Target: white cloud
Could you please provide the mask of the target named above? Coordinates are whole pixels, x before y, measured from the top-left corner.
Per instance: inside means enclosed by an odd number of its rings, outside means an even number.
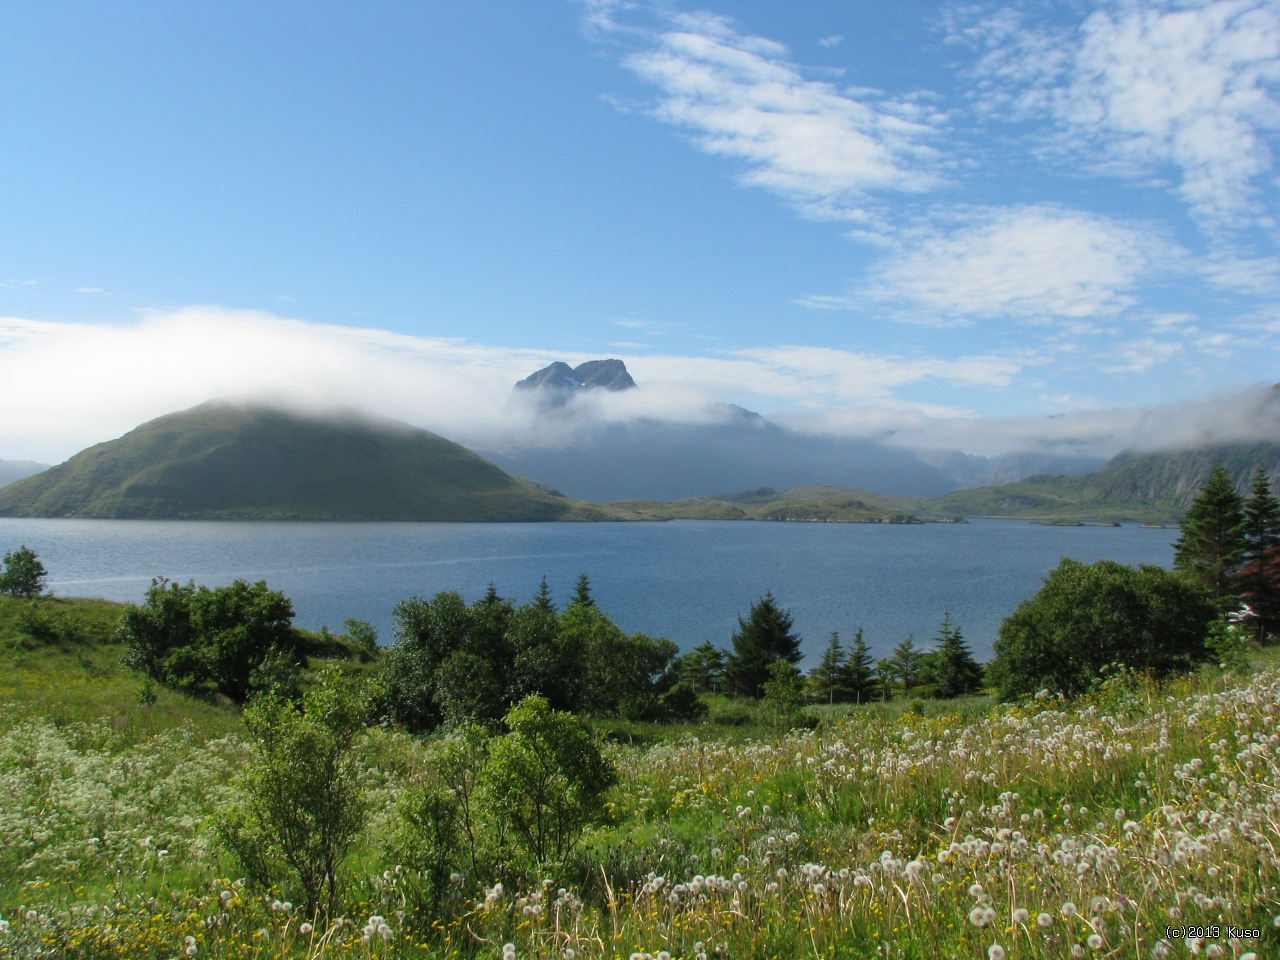
[[[843,91],[828,83],[806,78],[801,68],[788,60],[786,48],[770,39],[740,33],[726,18],[702,13],[669,15],[658,28],[631,34],[642,38],[645,48],[624,58],[625,66],[658,90],[661,96],[648,112],[663,121],[691,132],[694,144],[707,153],[730,157],[747,164],[740,182],[770,190],[815,216],[859,217],[859,205],[868,194],[883,192],[922,192],[940,184],[939,157],[930,143],[941,120],[937,112],[911,103],[879,104],[868,91]],[[598,31],[606,24],[621,32],[615,6],[591,5],[587,22]]]
[[[977,23],[953,28],[952,38],[979,43],[987,49],[976,68],[979,101],[990,115],[1005,115],[1016,119],[1053,118],[1064,132],[1060,145],[1103,172],[1146,178],[1174,172],[1176,193],[1203,227],[1212,231],[1270,219],[1274,185],[1269,133],[1280,128],[1280,10],[1272,0],[1200,0],[1102,4],[1072,31],[1045,24],[1029,24],[1007,8]]]
[[[59,461],[91,444],[119,436],[143,421],[221,396],[268,393],[307,405],[356,407],[411,422],[459,439],[504,432],[504,411],[513,383],[557,358],[575,364],[594,357],[490,346],[461,340],[410,336],[381,330],[316,324],[262,312],[203,306],[148,314],[134,322],[118,324],[69,324],[0,317],[0,381],[7,385],[6,416],[0,431],[0,458]],[[910,358],[795,346],[740,351],[719,356],[621,355],[643,390],[599,395],[589,413],[604,419],[650,418],[697,422],[718,416],[715,403],[727,400],[762,409],[894,401],[896,389],[929,381],[978,387],[1006,385],[1027,360],[1001,357]]]
[[[1054,407],[1076,406],[1074,410],[1050,416],[983,417],[940,409],[914,408],[903,405],[878,405],[866,408],[791,414],[784,419],[796,429],[859,438],[877,438],[916,450],[960,451],[990,456],[1019,451],[1109,458],[1121,450],[1147,451],[1217,443],[1274,441],[1280,398],[1271,387],[1256,387],[1209,395],[1170,404],[1154,406],[1101,407],[1087,398],[1060,396],[1051,399]]]
[[[1120,344],[1108,352],[1114,361],[1101,365],[1101,371],[1106,374],[1133,373],[1142,373],[1159,364],[1166,362],[1181,353],[1184,348],[1181,343],[1158,340],[1152,337],[1148,337]]]
[[[883,300],[907,300],[935,313],[938,320],[953,317],[1081,318],[1117,314],[1134,303],[1134,288],[1158,269],[1167,270],[1181,258],[1172,245],[1137,228],[1106,217],[1045,205],[971,212],[965,222],[949,233],[936,228],[923,231],[896,256],[884,259],[864,292]]]
[[[842,43],[844,39],[843,35],[836,34],[822,38],[817,41],[819,46],[826,48],[833,48],[838,46]]]
[[[459,341],[405,336],[378,330],[319,325],[259,312],[194,306],[171,312],[156,312],[126,324],[66,324],[0,317],[0,378],[9,393],[0,441],[0,458],[58,461],[93,443],[116,437],[142,422],[220,396],[270,392],[310,404],[358,406],[449,433],[496,415],[513,382],[553,359],[544,352],[494,349]]]

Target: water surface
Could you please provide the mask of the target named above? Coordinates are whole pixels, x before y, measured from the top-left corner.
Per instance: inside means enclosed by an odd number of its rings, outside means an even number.
[[[531,599],[543,575],[560,605],[571,595],[579,572],[589,574],[597,602],[625,630],[669,637],[685,649],[708,639],[727,648],[738,618],[768,589],[791,612],[811,665],[834,629],[847,638],[859,626],[878,657],[911,632],[927,648],[947,610],[981,660],[988,657],[1001,620],[1034,592],[1062,556],[1171,566],[1176,529],[1041,526],[1019,520],[979,520],[964,524],[900,525],[723,521],[491,524],[52,520],[0,519],[0,552],[27,545],[37,552],[50,574],[49,586],[58,594],[140,602],[153,576],[220,586],[236,578],[266,581],[292,598],[299,626],[340,630],[347,616],[371,621],[385,643],[392,640],[393,606],[406,597],[456,589],[470,602],[493,583],[501,594],[521,602]]]

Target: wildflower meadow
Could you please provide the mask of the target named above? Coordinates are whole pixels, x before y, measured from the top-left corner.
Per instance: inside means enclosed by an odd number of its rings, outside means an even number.
[[[930,716],[872,706],[821,716],[811,728],[743,740],[692,724],[681,736],[640,745],[607,744],[604,755],[618,775],[604,799],[604,816],[555,862],[474,860],[447,845],[430,854],[448,867],[438,889],[405,821],[406,800],[441,778],[440,744],[381,727],[368,728],[351,747],[367,816],[342,866],[335,909],[306,912],[296,890],[252,881],[218,836],[219,817],[236,804],[253,747],[245,731],[203,737],[191,724],[142,735],[114,724],[3,714],[0,755],[0,956],[89,958],[410,957],[562,958],[930,958],[1227,957],[1250,960],[1280,955],[1280,669],[1247,674],[1207,671],[1158,683],[1121,672],[1084,699],[1027,698],[1015,704]]]

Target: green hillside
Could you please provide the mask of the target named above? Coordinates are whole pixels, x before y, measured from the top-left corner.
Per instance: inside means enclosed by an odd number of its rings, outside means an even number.
[[[959,491],[918,502],[918,510],[925,515],[1001,516],[1036,518],[1068,518],[1172,522],[1179,520],[1215,466],[1224,465],[1243,496],[1258,466],[1274,479],[1280,478],[1280,443],[1255,443],[1208,446],[1182,451],[1119,455],[1104,467],[1081,477],[1043,475],[1008,484]]]
[[[156,418],[116,440],[93,446],[58,466],[0,489],[0,516],[142,519],[229,519],[515,521],[610,518],[605,512],[567,499],[542,486],[512,476],[454,442],[397,421],[351,413],[329,416],[295,413],[265,406],[213,401],[182,412]]]

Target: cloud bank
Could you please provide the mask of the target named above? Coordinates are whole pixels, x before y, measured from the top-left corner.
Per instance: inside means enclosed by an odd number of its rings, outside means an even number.
[[[509,403],[514,382],[556,359],[578,363],[590,357],[320,324],[266,313],[205,306],[150,313],[129,324],[68,324],[0,317],[0,380],[6,384],[6,418],[0,430],[0,458],[59,462],[89,445],[120,436],[144,421],[218,397],[269,394],[309,408],[353,407],[401,419],[461,441],[543,442],[529,413]],[[800,346],[778,346],[699,356],[622,355],[642,389],[582,396],[556,429],[635,421],[705,424],[725,419],[724,402],[738,403],[803,431],[859,439],[887,439],[904,446],[994,454],[1017,450],[1076,452],[1107,455],[1142,442],[1275,437],[1275,419],[1258,390],[1222,395],[1173,407],[1086,411],[1055,417],[983,418],[963,409],[908,401],[902,394],[918,384],[937,383],[982,390],[1004,390],[1037,361],[1034,357],[993,354],[954,358],[909,357]]]

